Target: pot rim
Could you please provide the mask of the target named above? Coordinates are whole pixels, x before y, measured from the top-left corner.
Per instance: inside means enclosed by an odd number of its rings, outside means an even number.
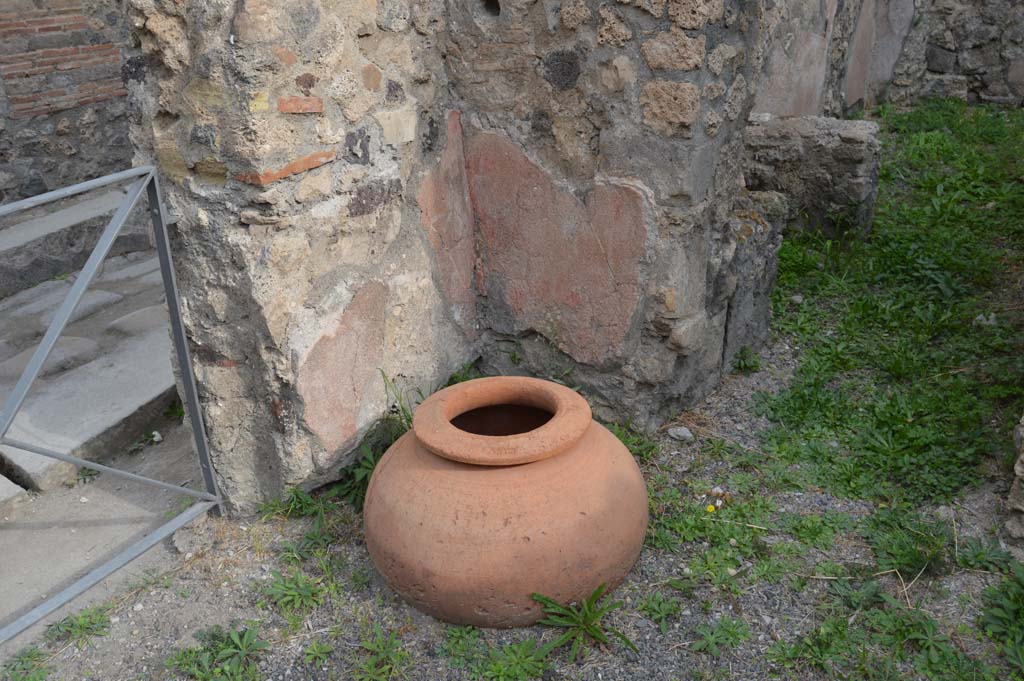
[[[538,461],[561,454],[580,440],[593,421],[590,406],[582,396],[563,385],[535,378],[515,376],[501,376],[476,379],[454,385],[434,393],[416,408],[413,417],[413,431],[417,439],[432,453],[453,461],[482,466],[508,466]],[[475,408],[511,404],[535,407],[550,412],[553,418],[537,428],[523,433],[501,436],[474,434],[458,428],[451,420]]]

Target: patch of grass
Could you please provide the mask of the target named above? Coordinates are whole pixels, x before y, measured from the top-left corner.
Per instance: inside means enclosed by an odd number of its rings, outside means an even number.
[[[184,421],[186,414],[183,403],[179,398],[175,398],[165,411],[163,415],[166,418],[180,423]]]
[[[357,460],[351,465],[342,470],[340,479],[333,491],[338,496],[351,504],[358,512],[362,511],[369,482],[374,469],[386,450],[379,447],[375,447],[365,442],[360,448]]]
[[[745,375],[749,375],[760,371],[761,367],[761,359],[759,355],[748,346],[742,346],[733,357],[732,364],[733,371]]]
[[[853,526],[849,515],[833,512],[826,512],[818,514],[789,515],[782,521],[782,527],[800,542],[822,549],[828,548],[834,541],[837,534]]]
[[[318,582],[301,571],[295,570],[287,576],[275,571],[271,572],[273,579],[263,590],[266,595],[272,599],[276,606],[284,612],[290,614],[298,614],[307,613],[323,603],[323,588]]]
[[[602,603],[606,590],[606,585],[602,584],[587,598],[578,604],[563,605],[546,596],[534,593],[531,598],[541,604],[546,617],[538,623],[566,630],[554,641],[554,648],[570,644],[570,661],[575,661],[583,646],[593,643],[610,646],[612,636],[635,653],[638,651],[635,645],[619,630],[603,622],[603,618],[613,611],[623,607],[622,601],[606,601]]]
[[[100,471],[90,468],[82,467],[77,470],[77,482],[81,484],[86,484],[93,481],[100,473]]]
[[[105,604],[88,608],[68,616],[49,626],[46,631],[45,638],[52,643],[71,643],[82,649],[92,638],[104,636],[109,633],[110,621],[109,613],[113,606]]]
[[[613,423],[608,426],[610,431],[624,444],[634,456],[641,461],[652,461],[660,451],[659,444],[642,432],[636,429],[630,423],[622,424]]]
[[[639,608],[649,619],[659,626],[661,633],[667,634],[670,620],[678,619],[681,609],[681,602],[677,599],[667,598],[659,592],[655,592],[646,596],[640,601]]]
[[[303,657],[305,664],[313,666],[320,666],[327,662],[334,649],[329,644],[317,639],[313,639],[304,650]]]
[[[218,626],[195,634],[200,646],[177,651],[168,658],[165,664],[168,668],[197,681],[260,681],[258,662],[270,647],[268,643],[259,638],[258,631],[252,627],[237,628],[233,625],[229,630]]]
[[[461,366],[448,378],[443,387],[447,387],[486,376],[478,370],[474,362],[467,362]]]
[[[915,504],[947,500],[979,478],[978,464],[993,453],[993,442],[1008,442],[1012,416],[1024,409],[1024,315],[1002,304],[1001,274],[1020,264],[1024,238],[1024,187],[1021,183],[1024,117],[1019,111],[926,104],[908,113],[887,112],[883,124],[888,134],[874,227],[869,239],[842,244],[813,235],[785,239],[780,252],[780,274],[772,302],[778,329],[794,338],[805,352],[789,389],[760,399],[760,409],[777,424],[765,449],[787,463],[810,463],[816,483],[839,495]],[[996,324],[976,324],[974,319],[994,314]],[[796,292],[805,298],[799,305],[791,299]]]
[[[260,511],[263,518],[278,517],[282,518],[305,517],[311,517],[323,514],[326,508],[324,500],[316,498],[309,493],[296,487],[291,489],[280,499],[276,499],[263,504]]]
[[[487,660],[479,669],[480,678],[490,681],[525,681],[529,679],[540,678],[548,668],[547,658],[551,650],[551,644],[540,647],[535,639],[527,639],[516,643],[508,644],[499,649],[491,649]]]
[[[20,651],[5,663],[1,671],[4,681],[46,681],[52,670],[46,663],[50,657],[47,653],[36,647],[29,647]]]
[[[359,643],[361,658],[353,673],[353,678],[357,681],[387,681],[402,677],[403,671],[409,660],[409,653],[402,648],[400,638],[392,631],[384,632],[379,623],[374,623],[371,634]]]
[[[445,632],[445,640],[440,644],[438,652],[447,658],[453,667],[460,668],[469,668],[478,665],[487,655],[487,646],[482,640],[480,631],[472,626],[449,626]]]
[[[746,622],[739,618],[723,617],[711,624],[700,624],[697,628],[698,639],[691,646],[691,650],[699,652],[705,652],[715,657],[720,657],[725,649],[733,648],[749,637],[750,633]]]
[[[882,571],[897,570],[907,579],[911,579],[921,572],[940,573],[945,566],[952,543],[952,533],[946,523],[926,520],[913,511],[898,509],[887,509],[876,512],[867,523],[865,532],[875,554],[878,569]]]
[[[985,600],[985,607],[980,623],[986,635],[996,643],[997,647],[1009,666],[1019,675],[1024,676],[1024,564],[1015,562],[1010,573],[998,585],[987,588],[984,594]]]
[[[987,542],[981,539],[968,539],[960,543],[956,557],[957,565],[964,568],[982,570],[994,572],[1007,572],[1013,564],[1012,554],[1002,549],[995,542]]]

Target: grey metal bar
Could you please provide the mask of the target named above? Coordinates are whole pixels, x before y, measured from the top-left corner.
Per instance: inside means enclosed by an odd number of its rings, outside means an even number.
[[[6,642],[19,633],[73,599],[142,554],[179,529],[215,506],[216,502],[198,502],[171,520],[127,547],[105,563],[95,568],[69,586],[9,624],[0,629],[0,643]]]
[[[136,180],[132,185],[124,201],[112,217],[67,296],[57,311],[44,336],[14,388],[8,397],[0,414],[0,437],[6,435],[32,384],[35,380],[77,305],[105,259],[129,213],[138,200],[152,175],[148,174]]]
[[[82,467],[107,473],[115,476],[187,495],[200,499],[217,502],[221,500],[215,495],[149,478],[94,462],[89,461],[33,444],[6,437],[0,438],[0,444],[11,446],[20,449],[42,456],[67,462]]]
[[[55,190],[37,196],[24,199],[8,204],[0,206],[0,219],[17,212],[103,187],[118,183],[137,177],[145,176],[155,172],[155,168],[151,166],[142,166]]]
[[[155,241],[162,274],[174,345],[176,350],[188,415],[190,419],[199,461],[207,492],[215,498],[219,496],[212,466],[206,432],[198,397],[198,393],[180,309],[180,302],[167,229],[167,220],[161,195],[158,176],[154,173],[147,187],[149,208],[154,230]],[[219,507],[212,512],[219,515]]]

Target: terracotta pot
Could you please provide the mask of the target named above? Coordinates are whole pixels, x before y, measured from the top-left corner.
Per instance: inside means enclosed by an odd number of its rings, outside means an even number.
[[[476,379],[441,390],[427,398],[415,411],[412,429],[390,448],[372,474],[364,509],[365,535],[371,559],[390,585],[415,607],[437,618],[454,623],[493,627],[520,626],[533,623],[543,615],[530,593],[538,592],[562,602],[579,601],[604,582],[611,588],[620,583],[640,554],[648,519],[646,489],[640,470],[628,450],[605,428],[593,420],[586,400],[565,386],[521,376]]]

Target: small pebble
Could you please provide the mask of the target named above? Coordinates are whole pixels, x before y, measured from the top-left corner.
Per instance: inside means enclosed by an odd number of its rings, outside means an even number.
[[[667,432],[669,437],[682,442],[689,442],[694,440],[694,435],[687,427],[683,426],[671,427]]]
[[[804,296],[798,293],[791,296],[791,299],[794,303],[801,304],[804,302]]]
[[[84,497],[80,497],[80,503],[88,503],[88,498]]]
[[[136,612],[142,611],[143,609],[143,605],[142,603],[138,603],[133,606],[133,610]]]

